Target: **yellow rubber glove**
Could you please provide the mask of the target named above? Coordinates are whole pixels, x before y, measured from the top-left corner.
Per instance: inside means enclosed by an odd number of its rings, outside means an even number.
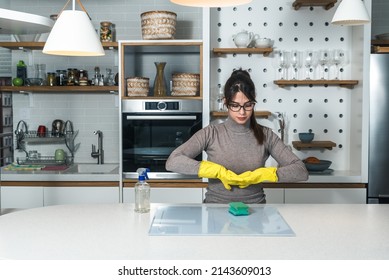
[[[241,188],[245,188],[253,184],[257,184],[265,181],[270,182],[276,182],[278,181],[277,172],[276,174],[277,168],[273,167],[266,167],[268,168],[262,167],[264,168],[259,168],[253,171],[247,171],[239,175],[239,176],[243,181],[243,183],[239,184],[240,189]]]
[[[208,161],[203,161],[200,163],[200,167],[198,172],[198,176],[204,178],[220,179],[224,186],[227,190],[231,190],[231,186],[229,185],[242,185],[243,183],[243,179],[238,176],[237,174],[232,171],[226,169],[226,168],[219,164]]]

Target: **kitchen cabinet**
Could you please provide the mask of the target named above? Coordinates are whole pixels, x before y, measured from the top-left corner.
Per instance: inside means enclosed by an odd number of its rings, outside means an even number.
[[[317,204],[321,203],[326,204],[366,204],[366,188],[322,188],[314,188],[301,189],[285,188],[285,203],[287,204],[300,203]]]
[[[201,188],[157,188],[153,187],[152,183],[150,183],[151,186],[150,197],[152,203],[202,203],[203,199],[203,189]],[[135,201],[135,197],[134,188],[123,188],[123,203],[132,203]]]
[[[203,70],[202,66],[203,54],[203,45],[201,40],[138,40],[136,41],[121,41],[119,45],[119,58],[121,71],[120,84],[120,95],[122,99],[140,98],[177,99],[183,98],[190,99],[202,99],[203,91],[202,83],[203,79]],[[199,94],[195,96],[171,96],[171,79],[173,73],[193,73],[200,74],[200,85]],[[149,94],[146,96],[128,96],[127,91],[127,83],[125,79],[129,77],[144,77],[149,79]],[[167,62],[164,71],[164,75],[167,87],[167,96],[159,97],[154,97],[152,92],[156,71],[155,62]]]
[[[63,204],[83,204],[106,203],[119,203],[119,192],[118,187],[110,186],[89,187],[71,186],[67,186],[65,187],[44,187],[43,192],[44,202],[44,206],[58,205]]]
[[[15,187],[11,186],[1,186],[1,208],[18,208],[23,209],[30,208],[43,207],[44,203],[43,194],[43,186],[19,186]]]
[[[284,204],[285,199],[284,195],[285,189],[283,188],[264,188],[264,192],[266,196],[266,203],[269,204]]]

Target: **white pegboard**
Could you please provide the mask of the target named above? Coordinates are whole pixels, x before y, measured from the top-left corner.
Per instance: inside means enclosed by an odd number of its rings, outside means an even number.
[[[215,109],[215,96],[218,92],[218,87],[223,86],[233,69],[241,68],[249,70],[256,85],[258,103],[255,110],[267,110],[274,114],[268,119],[259,119],[262,124],[271,127],[274,131],[279,132],[275,111],[285,113],[286,123],[285,142],[290,145],[292,141],[298,140],[298,132],[311,131],[315,133],[315,140],[332,141],[338,145],[332,150],[292,150],[302,159],[308,156],[315,156],[333,161],[331,168],[338,170],[350,170],[350,154],[361,154],[361,150],[350,150],[357,145],[352,143],[356,137],[360,137],[360,129],[351,128],[351,120],[361,114],[362,108],[351,108],[351,104],[356,105],[355,97],[362,89],[348,89],[339,87],[305,86],[280,88],[272,82],[279,78],[279,69],[274,54],[280,50],[288,51],[295,49],[302,51],[309,49],[316,51],[323,49],[344,49],[348,56],[348,64],[344,65],[341,70],[340,79],[362,80],[362,77],[352,77],[351,72],[352,67],[356,67],[353,57],[363,46],[353,46],[352,41],[353,33],[351,27],[344,27],[334,26],[330,23],[337,6],[329,10],[319,7],[302,7],[297,11],[292,8],[293,1],[277,0],[255,0],[250,4],[234,7],[211,9],[211,48],[235,48],[232,35],[244,30],[273,40],[274,51],[268,58],[260,54],[229,54],[219,57],[215,55],[211,56],[211,75],[210,80],[211,110]],[[319,79],[319,72],[317,68],[314,79]],[[334,76],[334,68],[330,68],[330,77]]]

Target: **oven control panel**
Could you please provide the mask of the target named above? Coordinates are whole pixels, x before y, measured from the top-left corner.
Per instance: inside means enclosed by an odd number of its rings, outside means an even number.
[[[159,101],[155,102],[146,102],[145,105],[145,110],[162,110],[160,111],[169,110],[174,110],[172,111],[178,110],[180,109],[179,102],[177,101],[170,101],[172,102],[166,101],[168,102],[162,101]]]

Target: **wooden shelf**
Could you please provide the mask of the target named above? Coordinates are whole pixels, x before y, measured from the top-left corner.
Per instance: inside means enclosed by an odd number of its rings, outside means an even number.
[[[300,141],[292,141],[292,144],[294,148],[298,150],[305,149],[325,149],[332,150],[333,147],[336,147],[336,145],[334,142],[330,141],[313,141],[309,143],[304,143]]]
[[[23,49],[32,50],[42,50],[45,44],[45,42],[0,42],[0,47],[1,47],[13,50],[25,50]],[[104,49],[118,49],[118,43],[116,42],[106,42],[102,43]]]
[[[255,116],[259,118],[268,118],[271,114],[271,112],[267,111],[255,111]],[[211,117],[219,118],[223,117],[227,117],[228,116],[228,112],[212,111],[211,112]]]
[[[323,6],[325,10],[329,10],[330,9],[334,6],[337,1],[338,0],[296,0],[293,2],[293,6],[295,10],[299,10],[302,6]]]
[[[118,92],[118,86],[0,86],[0,91],[8,91],[20,93],[36,92],[43,93],[63,92],[70,93],[82,92],[99,93],[107,93]]]
[[[314,86],[318,85],[327,86],[336,86],[348,88],[352,89],[355,85],[359,84],[357,80],[275,80],[274,83],[280,87],[293,86],[301,86],[305,85],[306,86]]]
[[[202,97],[200,96],[166,96],[162,97],[148,96],[134,96],[130,97],[126,96],[122,96],[122,100],[136,100],[143,99],[141,100],[147,99],[154,100],[152,99],[161,100],[167,100],[172,99],[176,100],[187,99],[198,100],[202,100]]]
[[[389,53],[389,46],[373,46],[372,51],[372,53]]]
[[[263,56],[268,56],[273,50],[274,49],[270,47],[268,48],[215,48],[212,50],[214,54],[218,55],[219,56],[226,54],[234,54],[232,53],[239,54],[263,54]]]

